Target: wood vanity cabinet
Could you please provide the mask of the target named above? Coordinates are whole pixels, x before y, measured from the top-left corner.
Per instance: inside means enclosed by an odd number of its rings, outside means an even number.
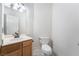
[[[31,56],[32,54],[32,40],[28,40],[21,42],[8,45],[4,46],[1,47],[1,55],[4,56]]]
[[[23,42],[23,56],[31,56],[32,54],[32,40],[27,41]]]
[[[1,54],[1,45],[0,47],[0,56]]]
[[[22,56],[21,49],[18,49],[18,50],[5,54],[3,55],[6,56]]]
[[[22,52],[22,43],[13,43],[15,44],[5,45],[7,46],[2,46],[1,51],[1,55],[6,56],[21,56],[22,54],[21,50]]]

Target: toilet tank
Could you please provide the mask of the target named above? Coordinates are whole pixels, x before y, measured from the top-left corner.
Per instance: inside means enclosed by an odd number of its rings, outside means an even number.
[[[40,37],[39,40],[40,38],[40,43],[43,44],[48,44],[49,42],[49,37]]]

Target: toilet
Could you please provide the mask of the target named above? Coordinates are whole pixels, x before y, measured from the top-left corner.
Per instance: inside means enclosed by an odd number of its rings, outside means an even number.
[[[40,41],[42,53],[44,56],[51,56],[52,54],[52,50],[50,46],[48,45],[49,41],[49,37],[40,37],[40,39],[39,37]]]

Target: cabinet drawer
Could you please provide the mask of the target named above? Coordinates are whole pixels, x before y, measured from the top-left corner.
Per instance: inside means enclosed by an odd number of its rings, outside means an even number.
[[[1,52],[2,55],[12,52],[16,50],[21,49],[22,45],[22,43],[16,43],[14,44],[13,44],[5,46],[4,45],[1,49],[2,54]]]
[[[32,40],[27,40],[29,41],[24,41],[23,43],[23,47],[30,45],[32,45]]]
[[[20,49],[17,50],[6,54],[3,56],[21,56],[22,54],[22,50]]]

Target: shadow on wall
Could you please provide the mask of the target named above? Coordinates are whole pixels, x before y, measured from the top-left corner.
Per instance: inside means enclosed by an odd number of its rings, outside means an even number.
[[[52,56],[58,56],[57,53],[56,54],[53,50],[53,42],[50,38],[49,46],[50,45],[52,49]]]
[[[53,52],[53,56],[58,56],[54,51]]]

